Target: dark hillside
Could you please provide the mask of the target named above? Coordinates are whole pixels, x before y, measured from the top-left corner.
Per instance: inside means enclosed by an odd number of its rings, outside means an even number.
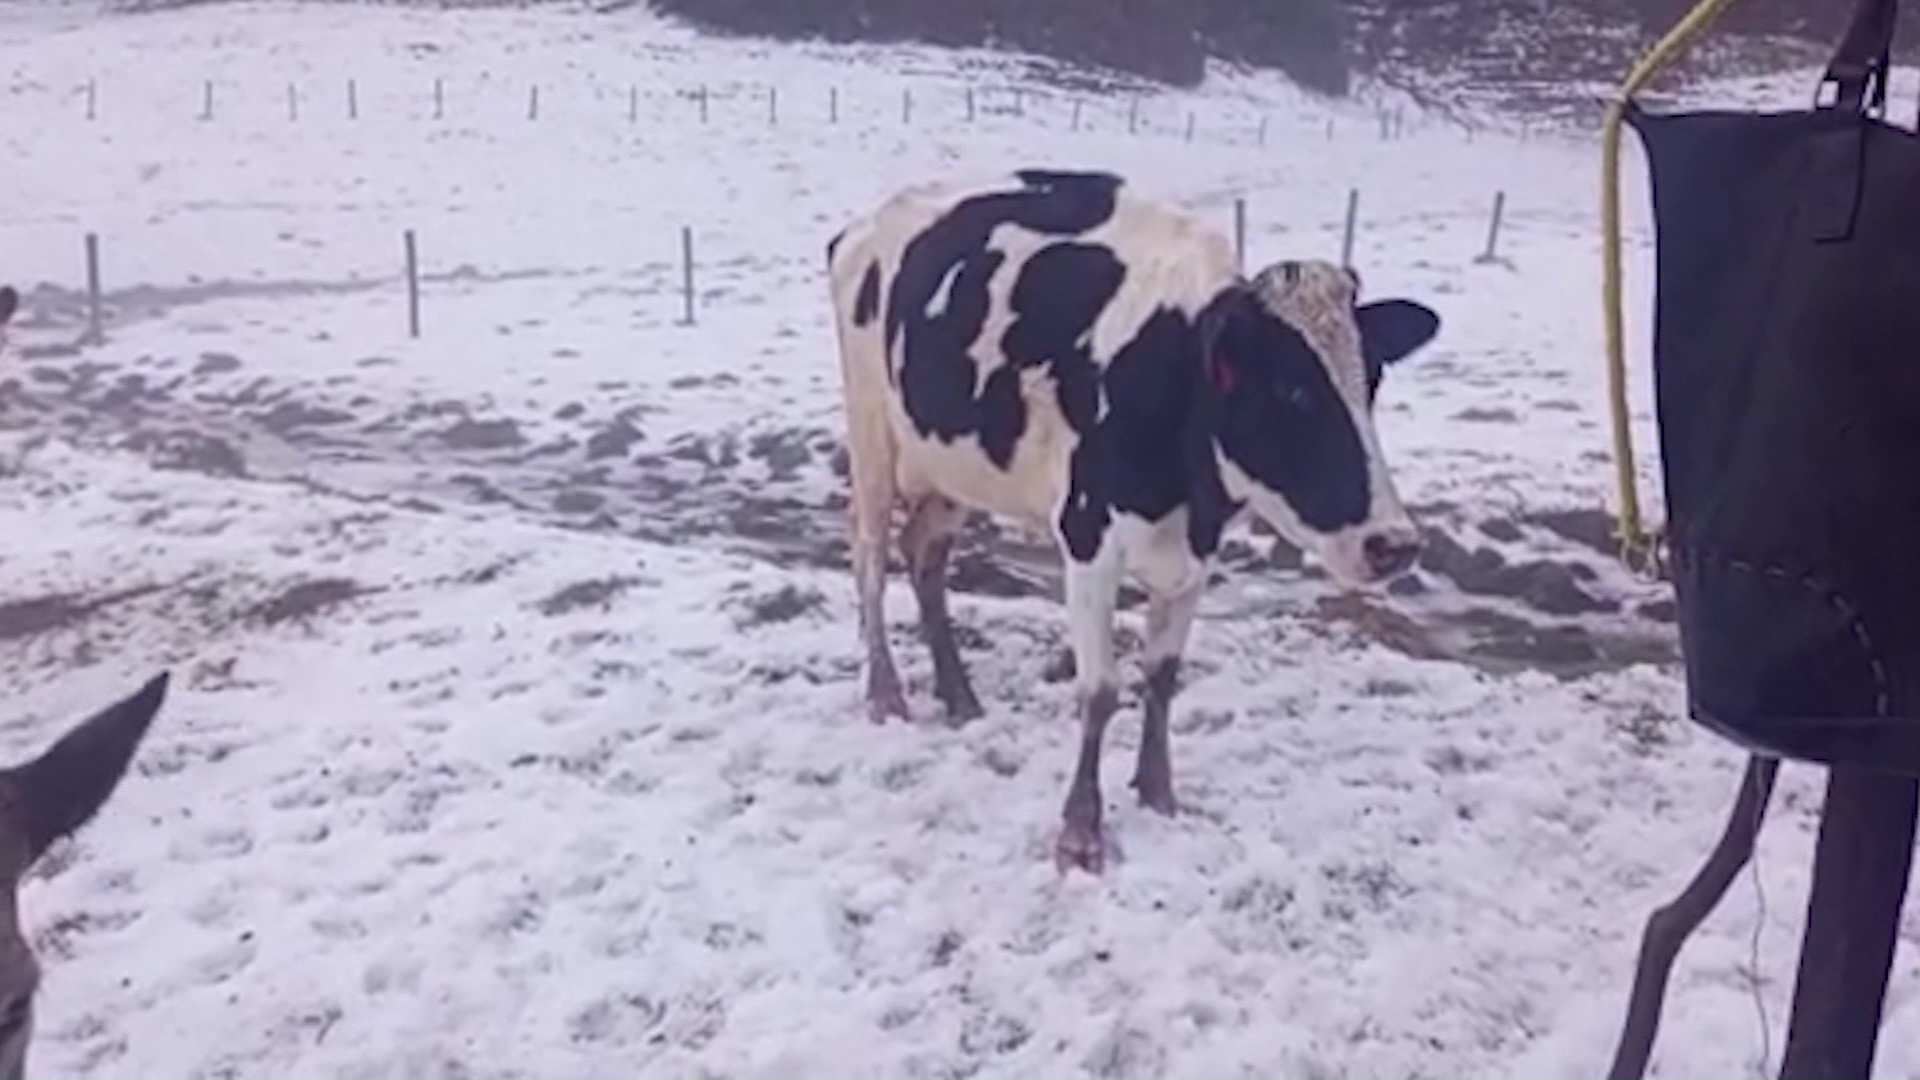
[[[1197,84],[1209,55],[1282,69],[1305,86],[1327,93],[1345,93],[1348,78],[1341,9],[1334,0],[1102,0],[1069,3],[1064,0],[650,0],[653,9],[710,30],[787,39],[818,38],[830,41],[907,41],[954,47],[982,46],[1035,53],[1073,64],[1107,68],[1176,86]]]
[[[1441,101],[1461,93],[1519,103],[1590,94],[1591,86],[1615,81],[1636,54],[1690,5],[1683,0],[1094,0],[1074,4],[1058,0],[647,0],[654,9],[709,30],[787,39],[818,38],[833,41],[914,41],[947,46],[982,46],[1019,50],[1178,86],[1197,84],[1209,59],[1276,69],[1312,91],[1344,95],[1355,72],[1372,74]],[[1814,56],[1837,36],[1851,6],[1838,0],[1742,0],[1725,15],[1709,46],[1681,74],[1754,70]],[[1903,15],[1903,42],[1920,41],[1920,0],[1909,0]]]
[[[1621,76],[1638,53],[1690,6],[1691,0],[347,0],[351,2],[421,3],[441,7],[489,7],[556,2],[588,3],[611,19],[642,5],[710,32],[788,40],[814,39],[835,42],[917,42],[950,47],[987,47],[1030,53],[1118,77],[1186,87],[1199,83],[1210,61],[1277,70],[1313,92],[1345,95],[1357,73],[1418,94],[1430,105],[1494,104],[1531,112],[1590,114],[1599,95]],[[1676,71],[1676,77],[1753,72],[1820,60],[1847,21],[1852,0],[1736,0],[1702,48]],[[1920,56],[1920,0],[1904,0],[1900,36],[1902,57]],[[107,10],[150,10],[218,0],[97,0]]]

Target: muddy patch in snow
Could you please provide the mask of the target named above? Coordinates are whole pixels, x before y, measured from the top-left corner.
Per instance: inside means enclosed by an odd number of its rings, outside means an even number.
[[[0,427],[51,432],[146,453],[159,466],[224,476],[292,480],[357,499],[431,510],[461,505],[502,507],[542,524],[731,550],[786,567],[846,569],[844,451],[828,427],[785,424],[765,415],[739,418],[725,430],[658,432],[650,421],[671,402],[636,403],[614,393],[592,406],[572,401],[548,416],[509,415],[479,402],[439,400],[384,407],[367,396],[320,397],[248,375],[243,362],[229,355],[141,359],[139,372],[88,360],[38,362],[0,386]],[[1676,658],[1671,599],[1665,586],[1636,581],[1613,560],[1609,517],[1594,507],[1545,507],[1510,519],[1478,517],[1455,504],[1415,506],[1427,543],[1417,568],[1380,592],[1338,593],[1319,568],[1256,522],[1237,531],[1225,546],[1207,618],[1296,616],[1408,655],[1456,660],[1489,670],[1533,669],[1566,676]],[[1005,597],[1060,595],[1060,568],[1050,544],[999,521],[977,516],[967,524],[954,555],[951,581],[956,592]],[[1143,594],[1129,587],[1122,607],[1138,606]],[[665,391],[693,392],[697,381]]]

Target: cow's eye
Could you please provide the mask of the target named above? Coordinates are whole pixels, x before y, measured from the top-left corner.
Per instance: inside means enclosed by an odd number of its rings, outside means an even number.
[[[1281,397],[1284,404],[1289,408],[1296,411],[1306,411],[1311,405],[1311,395],[1306,388],[1298,386],[1281,388]]]

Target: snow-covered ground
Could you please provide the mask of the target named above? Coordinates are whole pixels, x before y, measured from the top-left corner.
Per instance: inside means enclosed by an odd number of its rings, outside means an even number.
[[[182,675],[129,780],[106,811],[26,887],[26,916],[46,967],[32,1071],[71,1076],[1591,1076],[1611,1053],[1642,918],[1682,884],[1721,827],[1741,757],[1684,722],[1661,590],[1630,581],[1608,560],[1592,140],[1470,133],[1411,115],[1385,139],[1377,103],[1319,104],[1271,80],[1221,73],[1202,93],[1078,98],[1033,67],[982,54],[711,42],[636,14],[243,4],[97,21],[65,5],[0,12],[0,275],[27,293],[14,353],[0,362],[0,748],[17,757],[162,665]],[[896,598],[900,655],[927,723],[877,728],[863,719],[835,463],[837,378],[822,272],[826,238],[901,182],[1036,163],[1117,168],[1226,225],[1245,199],[1250,261],[1338,252],[1348,189],[1361,192],[1355,259],[1372,294],[1410,293],[1443,312],[1443,335],[1382,390],[1382,437],[1436,541],[1412,594],[1342,599],[1248,534],[1205,610],[1174,726],[1178,821],[1138,812],[1115,775],[1108,818],[1124,857],[1103,879],[1058,875],[1047,854],[1074,748],[1049,560],[1026,539],[979,529],[955,599],[990,715],[959,732],[934,723],[927,661]],[[1789,767],[1758,862],[1682,958],[1654,1066],[1664,1075],[1751,1073],[1777,1057],[1804,898],[1818,775]],[[1881,1074],[1920,1071],[1916,956],[1903,954],[1893,982]],[[100,237],[108,342],[84,350],[83,234]],[[1643,328],[1648,263],[1639,164],[1628,158],[1634,319]],[[409,340],[400,265],[405,230],[421,254],[423,336]],[[680,229],[693,234],[699,319],[680,326]],[[1478,262],[1496,189],[1507,197],[1499,262]],[[1653,448],[1642,359],[1635,391],[1648,496]],[[1132,753],[1130,712],[1115,729],[1109,759]]]

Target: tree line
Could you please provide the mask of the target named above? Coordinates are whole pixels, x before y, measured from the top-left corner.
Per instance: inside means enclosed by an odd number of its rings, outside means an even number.
[[[714,31],[790,40],[811,38],[839,42],[917,42],[950,47],[991,47],[1038,54],[1070,64],[1175,86],[1196,86],[1210,60],[1279,70],[1304,87],[1333,96],[1346,93],[1356,71],[1390,76],[1408,69],[1461,66],[1467,77],[1492,83],[1541,79],[1578,80],[1615,78],[1642,48],[1683,13],[1692,0],[1086,0],[1072,4],[1058,0],[646,0],[655,10]],[[1722,18],[1720,40],[1749,43],[1763,57],[1800,44],[1808,56],[1837,37],[1852,5],[1838,0],[1741,0]],[[1908,2],[1902,14],[1903,46],[1920,39],[1920,3]]]

